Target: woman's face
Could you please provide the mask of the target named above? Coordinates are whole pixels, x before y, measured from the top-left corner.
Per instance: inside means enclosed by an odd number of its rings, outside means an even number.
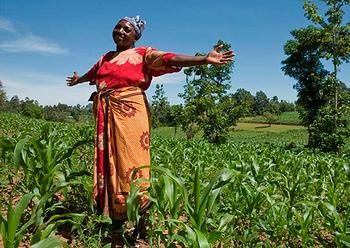
[[[137,34],[132,24],[125,20],[120,20],[114,28],[113,31],[113,39],[115,43],[116,43],[118,48],[127,49],[133,47],[135,42],[137,39]]]

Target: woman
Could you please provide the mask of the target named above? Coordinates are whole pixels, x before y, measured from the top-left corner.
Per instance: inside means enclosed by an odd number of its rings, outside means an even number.
[[[148,47],[141,47],[135,48],[135,42],[141,37],[145,23],[137,17],[126,17],[121,19],[114,28],[112,33],[113,39],[116,44],[116,51],[111,51],[102,56],[99,60],[87,73],[80,77],[76,72],[66,80],[68,86],[72,86],[89,81],[97,86],[97,92],[94,96],[94,110],[96,121],[96,132],[94,162],[94,188],[93,193],[98,207],[103,213],[115,220],[127,220],[126,201],[130,187],[131,173],[134,168],[150,164],[150,140],[149,136],[150,130],[150,114],[146,97],[144,92],[150,85],[153,76],[159,76],[167,73],[178,72],[184,67],[207,64],[225,64],[233,60],[233,51],[220,52],[221,47],[217,47],[205,56],[187,56],[164,52]],[[140,178],[149,179],[149,169],[138,170],[133,180]],[[148,204],[148,200],[145,196],[140,198],[141,209],[145,209]],[[148,186],[145,182],[141,187],[146,190]]]

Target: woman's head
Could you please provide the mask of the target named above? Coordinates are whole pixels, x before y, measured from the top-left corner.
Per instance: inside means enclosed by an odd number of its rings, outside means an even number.
[[[113,30],[113,39],[119,49],[127,49],[133,47],[135,42],[136,41],[140,38],[144,29],[145,21],[141,20],[140,20],[139,16],[135,16],[137,17],[125,17],[120,20],[116,25]]]

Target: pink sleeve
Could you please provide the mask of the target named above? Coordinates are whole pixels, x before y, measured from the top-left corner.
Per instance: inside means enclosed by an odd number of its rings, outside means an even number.
[[[171,73],[180,71],[182,68],[178,67],[174,67],[169,65],[169,60],[176,55],[175,53],[171,53],[167,52],[159,51],[153,48],[148,48],[145,54],[145,60],[149,73],[153,76],[159,76],[167,73]]]

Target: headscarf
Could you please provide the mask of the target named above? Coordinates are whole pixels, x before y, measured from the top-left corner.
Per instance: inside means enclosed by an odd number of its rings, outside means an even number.
[[[145,27],[146,21],[140,19],[139,15],[138,15],[134,17],[125,17],[120,20],[125,20],[127,21],[134,26],[135,30],[137,34],[137,39],[139,39],[141,37],[142,33],[143,32]]]

